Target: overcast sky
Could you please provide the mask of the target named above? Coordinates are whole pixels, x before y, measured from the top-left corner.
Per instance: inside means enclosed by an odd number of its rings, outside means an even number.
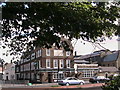
[[[80,39],[79,40],[75,40],[72,42],[74,47],[74,51],[77,51],[77,55],[84,55],[92,53],[95,51],[103,49],[103,48],[96,44],[96,46],[94,46],[94,44],[84,41]],[[110,39],[105,40],[107,41],[101,42],[101,45],[105,47],[107,49],[112,50],[110,51],[116,50],[120,50],[119,46],[120,42],[119,40],[119,42],[117,41],[118,37],[113,37],[110,41]],[[6,56],[1,53],[7,52],[6,51],[6,49],[9,49],[7,48],[5,49],[0,49],[0,58],[4,59],[6,62],[10,62],[10,61],[12,58],[12,56]]]

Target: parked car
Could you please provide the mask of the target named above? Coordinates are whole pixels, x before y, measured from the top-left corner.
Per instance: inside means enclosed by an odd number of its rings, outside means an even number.
[[[104,77],[106,76],[95,76],[97,77],[90,78],[89,82],[94,83],[103,83],[109,81],[111,79]]]
[[[84,80],[80,80],[74,77],[68,77],[66,78],[58,81],[59,86],[60,85],[67,85],[65,86],[74,85],[79,85],[77,84],[81,85],[85,84]]]

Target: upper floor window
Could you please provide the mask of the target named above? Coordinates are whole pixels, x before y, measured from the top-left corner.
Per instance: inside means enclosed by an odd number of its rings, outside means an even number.
[[[70,51],[66,51],[66,56],[70,56],[71,52]]]
[[[54,50],[54,56],[63,56],[63,50]]]
[[[36,53],[36,57],[40,57],[41,55],[41,50],[38,50]]]
[[[69,68],[70,68],[70,60],[66,60],[66,67]]]
[[[31,60],[34,59],[35,59],[35,53],[32,53],[31,56]]]
[[[24,66],[24,71],[29,70],[30,70],[30,63],[26,64]]]
[[[61,58],[60,63],[60,68],[63,68],[64,66],[64,62]]]
[[[25,57],[23,61],[26,62],[27,60]]]
[[[39,60],[39,68],[41,68],[41,60]]]
[[[46,59],[46,68],[50,68],[50,59]]]
[[[35,69],[34,62],[31,62],[31,70],[34,70]]]
[[[19,72],[19,67],[16,67],[16,72]]]
[[[46,49],[46,56],[50,56],[50,49]]]
[[[30,54],[27,58],[27,61],[30,61]]]
[[[23,57],[21,60],[21,64],[22,64],[24,60],[23,61]]]
[[[39,69],[39,61],[35,61],[37,62],[34,62],[34,67],[35,69]]]
[[[54,68],[58,68],[58,60],[53,60],[53,66]]]
[[[21,64],[20,71],[24,71],[24,66],[22,65]]]

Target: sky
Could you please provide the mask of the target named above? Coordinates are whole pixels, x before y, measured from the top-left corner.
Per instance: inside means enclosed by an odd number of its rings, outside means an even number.
[[[94,45],[94,44],[87,42],[79,39],[75,45],[74,51],[78,52],[77,53],[77,55],[81,55],[90,54],[94,52],[95,51],[101,50],[105,48],[111,50],[112,51],[116,50],[120,50],[119,46],[120,42],[120,41],[116,40],[119,38],[115,36],[111,39],[111,40],[107,38],[106,41],[101,42],[101,44],[100,42],[101,46],[97,44]],[[82,43],[80,42],[82,41]],[[101,47],[102,46],[104,47]]]
[[[81,39],[77,40],[74,40],[72,41],[74,49],[75,52],[76,50],[78,56],[79,55],[84,55],[93,53],[95,51],[105,49],[99,46],[100,45],[95,44],[97,46],[94,46],[94,44],[88,42],[84,41]],[[117,41],[118,37],[114,36],[111,40],[107,38],[106,41],[101,42],[100,44],[107,49],[112,50],[110,51],[116,50],[120,50],[119,44],[120,46],[120,40],[119,42]],[[12,58],[12,56],[6,56],[2,54],[6,52],[6,50],[10,49],[8,48],[4,49],[0,48],[0,58],[4,59],[6,63],[7,62],[10,63],[10,61]]]

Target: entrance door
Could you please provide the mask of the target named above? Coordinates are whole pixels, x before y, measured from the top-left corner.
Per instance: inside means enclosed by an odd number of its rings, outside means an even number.
[[[52,81],[52,73],[48,73],[48,83],[51,83]]]
[[[8,76],[6,76],[6,80],[8,80]]]

